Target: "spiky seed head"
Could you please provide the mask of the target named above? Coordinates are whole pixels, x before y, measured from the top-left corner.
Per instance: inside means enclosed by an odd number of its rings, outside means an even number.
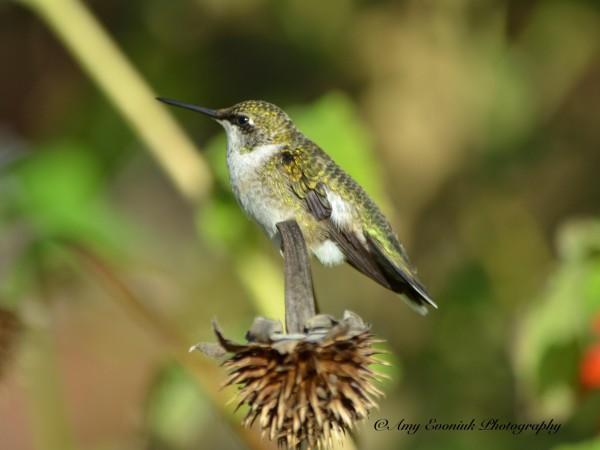
[[[215,325],[215,331],[222,347],[234,354],[222,364],[230,369],[225,385],[236,385],[240,388],[233,400],[239,406],[248,405],[249,409],[242,423],[248,427],[257,422],[263,434],[287,448],[299,448],[304,441],[309,449],[321,449],[332,445],[334,439],[338,440],[359,421],[367,418],[369,411],[377,406],[374,399],[383,394],[371,383],[382,377],[369,367],[373,364],[384,364],[373,356],[382,352],[373,348],[374,339],[367,325],[355,314],[347,312],[341,322],[327,316],[315,316],[307,326],[305,333],[296,335],[282,335],[280,322],[260,320],[256,322],[247,335],[251,342],[244,344],[236,344],[224,338]]]

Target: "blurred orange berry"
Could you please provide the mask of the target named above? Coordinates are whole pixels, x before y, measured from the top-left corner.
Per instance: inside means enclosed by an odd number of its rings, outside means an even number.
[[[600,388],[600,344],[596,344],[587,349],[587,350],[584,354],[580,367],[580,381],[584,388],[592,390]]]

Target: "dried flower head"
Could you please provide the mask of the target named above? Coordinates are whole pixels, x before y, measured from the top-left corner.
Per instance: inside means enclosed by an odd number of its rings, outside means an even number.
[[[281,322],[257,318],[247,336],[248,344],[237,344],[225,339],[214,322],[213,325],[221,347],[234,354],[222,364],[231,369],[225,385],[239,385],[240,389],[234,399],[238,406],[248,405],[249,409],[243,421],[243,426],[250,426],[257,421],[263,433],[283,447],[298,448],[304,440],[309,449],[322,448],[333,443],[333,439],[341,440],[343,434],[361,420],[366,418],[370,410],[377,406],[373,399],[383,395],[371,382],[382,376],[368,367],[373,364],[385,364],[373,356],[380,352],[371,346],[375,342],[368,326],[356,314],[346,311],[342,320],[338,321],[327,315],[317,315],[310,320],[301,334],[283,335]],[[205,345],[192,347],[214,355]]]

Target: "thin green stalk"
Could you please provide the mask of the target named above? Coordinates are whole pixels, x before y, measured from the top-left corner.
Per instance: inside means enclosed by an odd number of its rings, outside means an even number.
[[[47,312],[33,311],[29,308],[31,313],[37,317],[32,321],[28,321],[23,341],[22,354],[21,372],[26,388],[28,413],[32,430],[31,435],[33,442],[33,448],[40,450],[74,450],[76,446],[74,440],[73,432],[67,412],[61,382],[54,339],[49,325],[43,317]],[[45,308],[41,301],[30,307],[37,308]]]
[[[43,267],[37,266],[36,294],[40,298],[27,298],[23,300],[22,315],[25,333],[22,342],[22,348],[20,369],[26,391],[27,406],[32,430],[31,435],[34,448],[38,450],[76,450],[75,439],[63,393],[57,348],[51,324],[51,315],[49,310],[51,303],[50,293]]]

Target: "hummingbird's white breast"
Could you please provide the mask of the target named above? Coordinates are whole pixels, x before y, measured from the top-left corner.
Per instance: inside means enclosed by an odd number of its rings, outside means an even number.
[[[227,131],[228,138],[226,159],[230,177],[230,181],[234,195],[245,213],[262,227],[269,238],[278,242],[276,224],[294,217],[292,212],[283,209],[273,194],[271,187],[262,180],[262,171],[271,158],[282,149],[282,145],[276,144],[270,144],[255,147],[252,151],[243,151],[237,129],[230,127],[226,121],[224,125]]]

